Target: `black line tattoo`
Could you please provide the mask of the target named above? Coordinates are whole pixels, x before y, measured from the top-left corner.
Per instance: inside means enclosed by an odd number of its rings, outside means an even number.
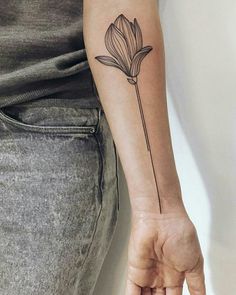
[[[105,35],[105,44],[108,51],[112,56],[96,56],[95,59],[105,65],[117,68],[123,72],[127,77],[128,82],[135,87],[136,94],[143,127],[147,148],[150,155],[152,168],[154,176],[158,197],[160,212],[162,212],[160,196],[153,160],[148,133],[146,125],[144,113],[138,84],[138,76],[140,72],[141,63],[148,53],[153,49],[152,46],[147,46],[143,47],[143,39],[141,29],[135,17],[134,22],[130,22],[122,13],[116,19],[109,27]]]

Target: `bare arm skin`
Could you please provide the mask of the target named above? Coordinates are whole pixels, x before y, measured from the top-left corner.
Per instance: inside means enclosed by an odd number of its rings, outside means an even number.
[[[126,295],[160,294],[175,295],[182,294],[182,285],[186,277],[191,295],[205,295],[203,264],[203,259],[196,231],[194,226],[188,216],[182,200],[180,185],[175,165],[171,142],[166,101],[165,81],[164,51],[162,34],[157,5],[155,0],[144,1],[138,0],[85,0],[84,9],[84,32],[87,54],[100,97],[120,158],[127,182],[132,210],[132,226],[129,247],[128,272]]]

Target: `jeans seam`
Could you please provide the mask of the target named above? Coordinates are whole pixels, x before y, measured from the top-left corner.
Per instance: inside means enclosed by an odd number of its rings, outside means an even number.
[[[85,257],[81,265],[81,269],[80,273],[83,273],[83,268],[89,256],[91,248],[93,244],[97,230],[99,220],[102,212],[103,206],[103,191],[104,171],[104,159],[100,144],[99,138],[100,134],[100,133],[97,132],[100,131],[100,125],[101,115],[100,113],[99,122],[96,132],[94,135],[94,137],[97,143],[99,155],[101,166],[101,170],[99,175],[99,179],[98,184],[99,182],[99,187],[100,203],[99,210],[94,227],[94,228],[90,244],[89,244],[87,252]],[[79,275],[78,278],[78,283],[79,281]]]

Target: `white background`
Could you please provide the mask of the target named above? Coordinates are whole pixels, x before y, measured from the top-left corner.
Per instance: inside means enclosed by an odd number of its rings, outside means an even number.
[[[207,295],[236,295],[236,168],[236,4],[236,0],[160,0],[160,11],[165,43],[168,98],[169,113],[174,151],[178,173],[180,178],[184,201],[190,216],[196,226],[205,259],[205,270],[207,290]],[[120,189],[121,193],[121,205],[119,221],[112,245],[106,259],[95,290],[95,295],[124,295],[127,248],[129,229],[129,202],[123,172],[121,171]],[[184,295],[188,294],[185,287]]]

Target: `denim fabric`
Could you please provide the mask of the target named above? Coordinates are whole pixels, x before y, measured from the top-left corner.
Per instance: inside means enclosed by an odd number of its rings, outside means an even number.
[[[82,108],[75,99],[68,100],[52,100],[48,99],[6,107],[0,110],[0,295],[86,295],[93,294],[95,284],[111,242],[116,225],[119,209],[119,195],[117,173],[117,153],[105,115],[101,108]]]

